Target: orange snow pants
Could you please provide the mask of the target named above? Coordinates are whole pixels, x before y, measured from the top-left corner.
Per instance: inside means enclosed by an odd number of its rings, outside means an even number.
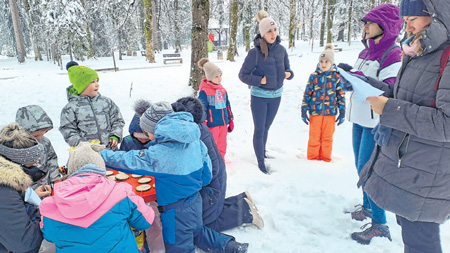
[[[332,145],[333,141],[333,137],[335,130],[335,116],[310,116],[309,140],[307,150],[307,160],[317,160],[319,159],[327,162],[331,162]]]

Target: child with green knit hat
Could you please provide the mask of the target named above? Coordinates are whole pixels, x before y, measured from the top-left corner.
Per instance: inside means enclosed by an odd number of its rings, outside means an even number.
[[[109,146],[115,150],[122,139],[122,134],[125,123],[118,107],[110,98],[103,96],[98,92],[99,88],[99,77],[96,71],[90,68],[78,65],[76,61],[70,61],[66,66],[71,84],[67,89],[68,104],[62,109],[59,129],[67,143],[71,146],[76,146],[82,141],[89,141],[98,140],[101,144]]]

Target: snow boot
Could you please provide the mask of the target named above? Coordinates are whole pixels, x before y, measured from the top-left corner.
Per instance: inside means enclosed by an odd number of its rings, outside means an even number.
[[[357,205],[358,209],[354,210],[356,211],[351,212],[351,218],[358,221],[362,221],[366,219],[367,218],[372,218],[372,214],[371,210],[366,208],[362,205]]]
[[[246,197],[250,202],[249,205],[250,207],[250,203],[252,203],[251,204],[255,209],[255,210],[259,211],[258,210],[256,206],[255,202],[251,196],[250,195],[248,191],[245,191],[244,193]]]
[[[227,244],[225,248],[225,252],[228,253],[246,253],[248,250],[249,243],[242,243],[236,242],[234,238],[227,243]]]
[[[264,159],[260,159],[262,160],[258,160],[258,167],[263,173],[268,174],[269,174],[269,173],[265,164],[265,163]]]
[[[244,199],[248,205],[250,209],[250,213],[252,214],[252,224],[253,224],[259,229],[263,229],[264,227],[264,223],[263,219],[259,214],[256,208],[248,198],[244,198]]]
[[[371,226],[363,231],[361,232],[355,232],[351,234],[351,238],[361,244],[368,245],[373,237],[385,237],[391,241],[393,241],[392,240],[388,226],[384,224],[379,224],[375,222],[371,222],[373,223],[368,223],[362,226],[361,229],[363,229],[367,226],[371,224]]]

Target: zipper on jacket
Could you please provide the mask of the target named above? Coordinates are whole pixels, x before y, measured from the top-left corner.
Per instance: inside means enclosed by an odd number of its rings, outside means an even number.
[[[99,126],[98,122],[94,109],[92,102],[92,99],[88,97],[87,99],[88,99],[90,106],[94,116],[94,119],[96,124],[98,137],[99,137],[100,144],[103,144],[101,139],[101,135]]]
[[[398,163],[398,168],[400,168],[401,167],[402,159],[406,153],[409,145],[410,138],[409,134],[405,134],[405,135],[399,145],[397,149]],[[400,154],[401,148],[406,138],[408,138],[403,154]]]

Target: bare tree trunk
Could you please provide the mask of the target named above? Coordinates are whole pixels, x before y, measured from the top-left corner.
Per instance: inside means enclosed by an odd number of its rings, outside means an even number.
[[[204,57],[208,57],[207,45],[208,41],[208,34],[209,12],[209,0],[192,0],[192,23],[191,52],[191,70],[190,75],[189,84],[197,93],[199,85],[202,79],[203,75],[202,70],[198,67],[197,63],[200,59]]]
[[[352,18],[353,12],[352,14],[353,8],[353,0],[350,0],[348,12],[348,19],[347,24],[348,22],[348,37],[347,35],[348,42],[349,47],[351,44],[351,39],[352,23]]]
[[[314,12],[315,8],[311,8],[311,12],[309,16],[310,24],[310,37],[309,35],[311,42],[311,52],[313,52],[314,38]],[[315,5],[315,0],[312,0],[311,6],[314,7]]]
[[[177,36],[176,35],[175,46],[175,53],[177,53],[181,52],[181,40],[179,35],[181,34],[180,21],[180,15],[179,4],[179,0],[174,0],[175,16],[175,33]]]
[[[120,28],[117,28],[118,44],[119,56],[119,60],[122,60],[122,42],[121,44],[122,37],[121,33]]]
[[[144,2],[145,16],[144,27],[146,42],[146,58],[149,62],[150,63],[156,63],[155,58],[153,40],[153,21],[152,8],[153,0],[143,0]]]
[[[323,0],[322,7],[322,16],[320,30],[320,47],[322,47],[324,46],[325,28],[326,17],[327,9],[327,0]]]
[[[10,5],[12,21],[13,25],[16,44],[17,55],[19,63],[23,63],[25,62],[26,52],[24,40],[23,35],[21,28],[21,26],[19,12],[16,0],[9,0],[9,5]]]
[[[31,17],[32,15],[31,10],[31,6],[28,0],[25,0],[25,6],[28,16],[28,18],[30,26],[30,31],[34,49],[35,55],[35,61],[39,60],[42,61],[42,57],[38,44],[38,40],[36,34],[36,33],[34,30],[34,26],[33,21]]]
[[[231,13],[230,24],[231,32],[230,30],[229,46],[227,56],[227,60],[233,62],[235,61],[234,56],[236,55],[237,47],[236,37],[237,37],[238,16],[239,8],[239,0],[230,0]]]
[[[87,57],[88,59],[94,57],[95,53],[94,48],[92,41],[90,28],[89,24],[89,20],[90,20],[87,16],[86,19],[85,29],[87,33],[87,37],[88,45],[89,49]],[[88,9],[87,8],[85,4],[85,0],[81,0],[82,5],[84,9]]]
[[[160,15],[160,10],[161,0],[153,0],[152,8],[153,26],[153,43],[154,49],[158,52],[160,52],[162,49],[162,43],[160,33],[160,27],[159,23]]]
[[[296,0],[290,0],[290,15],[289,34],[289,48],[294,48],[295,46],[295,40],[296,22]]]
[[[336,0],[329,0],[328,2],[328,6],[327,25],[327,43],[332,43],[333,38],[332,35],[333,35],[332,32],[334,16],[335,10]]]
[[[375,6],[376,5],[375,0],[370,0],[370,9],[373,9]]]

